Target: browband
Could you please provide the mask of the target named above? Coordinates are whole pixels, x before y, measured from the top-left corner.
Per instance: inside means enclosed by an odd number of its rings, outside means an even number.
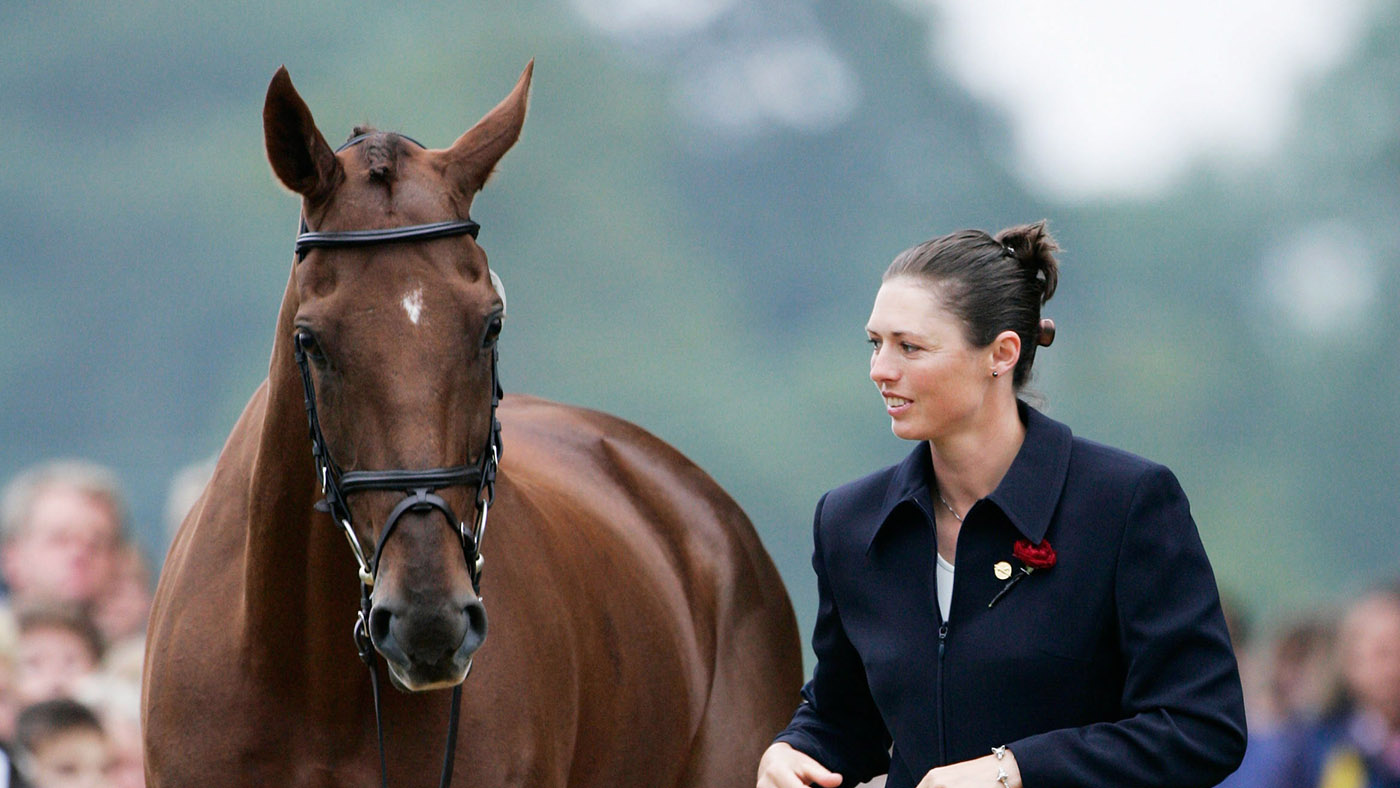
[[[472,220],[451,220],[383,229],[321,232],[310,230],[303,215],[294,248],[298,263],[304,259],[308,250],[315,248],[341,248],[384,244],[411,240],[416,241],[463,235],[478,236],[480,225]],[[335,150],[336,154],[362,141],[371,134],[367,133],[354,136]],[[397,135],[422,149],[422,143],[403,135]]]
[[[298,235],[295,242],[295,251],[299,260],[304,258],[307,250],[314,248],[337,248],[381,244],[411,240],[425,240],[466,234],[476,238],[480,229],[479,223],[469,220],[450,220],[424,224],[373,230],[359,230],[332,232],[315,232],[307,230],[303,219],[303,229]]]

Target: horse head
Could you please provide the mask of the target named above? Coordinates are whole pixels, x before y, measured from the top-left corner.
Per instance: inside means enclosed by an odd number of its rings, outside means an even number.
[[[321,443],[325,506],[348,534],[360,564],[366,605],[360,632],[385,659],[395,684],[413,692],[460,684],[486,634],[486,615],[474,581],[483,474],[495,470],[495,346],[505,307],[469,218],[472,201],[497,163],[518,138],[526,110],[532,63],[506,98],[447,149],[429,150],[398,134],[360,128],[339,152],[329,147],[283,68],[272,78],[264,109],[265,143],[276,178],[302,197],[302,227],[293,277],[296,305],[293,334],[276,340],[295,344],[310,405],[313,443]]]

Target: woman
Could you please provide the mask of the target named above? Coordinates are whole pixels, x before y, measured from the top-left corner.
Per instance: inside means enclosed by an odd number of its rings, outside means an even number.
[[[1040,307],[1056,290],[1058,249],[1042,222],[999,232],[961,231],[919,245],[899,255],[886,271],[866,329],[873,348],[870,376],[881,392],[895,435],[920,442],[904,462],[828,492],[816,506],[814,563],[820,599],[813,643],[818,662],[793,721],[762,757],[759,788],[854,785],[888,770],[888,787],[1208,786],[1228,776],[1243,755],[1245,726],[1241,688],[1212,573],[1181,488],[1168,469],[1121,451],[1084,440],[1016,398],[1030,373],[1037,345],[1050,345],[1054,325],[1040,318]]]

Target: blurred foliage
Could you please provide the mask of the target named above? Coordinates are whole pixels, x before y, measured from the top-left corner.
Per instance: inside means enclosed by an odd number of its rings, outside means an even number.
[[[512,316],[501,346],[505,386],[626,416],[674,443],[724,483],[751,515],[787,580],[805,631],[816,596],[808,567],[811,509],[823,489],[903,457],[865,375],[864,319],[884,264],[903,247],[965,225],[990,229],[1048,216],[1064,248],[1062,289],[1046,312],[1060,323],[1059,342],[1041,355],[1035,387],[1075,432],[1167,462],[1183,480],[1222,586],[1262,615],[1317,601],[1397,570],[1397,355],[1392,351],[1400,248],[1400,7],[1381,4],[1368,37],[1345,66],[1308,86],[1301,116],[1282,150],[1260,165],[1197,170],[1170,193],[1153,200],[1065,204],[1027,192],[1015,176],[1005,125],[929,64],[926,30],[897,3],[800,3],[803,35],[817,34],[851,69],[861,103],[843,122],[822,130],[767,127],[743,138],[714,138],[687,118],[676,85],[699,61],[785,31],[783,16],[733,10],[703,29],[650,39],[597,32],[564,1],[425,3],[381,7],[331,0],[255,6],[137,1],[119,4],[9,2],[0,7],[0,127],[5,176],[0,184],[0,478],[51,455],[90,457],[114,465],[129,485],[138,532],[153,557],[164,551],[163,498],[174,471],[215,452],[266,369],[272,326],[290,265],[298,202],[273,181],[262,151],[261,97],[274,68],[285,62],[331,142],[367,121],[443,147],[502,97],[530,57],[538,61],[526,133],[476,203],[482,244],[508,286]],[[1312,227],[1354,238],[1375,296],[1338,326],[1316,328],[1273,298],[1291,254]],[[1327,289],[1332,269],[1303,260],[1303,282]]]

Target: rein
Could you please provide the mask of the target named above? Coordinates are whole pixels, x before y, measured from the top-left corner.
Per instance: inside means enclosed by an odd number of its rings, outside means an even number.
[[[490,506],[494,502],[496,474],[502,450],[501,427],[496,412],[503,394],[498,375],[498,350],[493,345],[491,355],[490,434],[476,464],[416,470],[400,469],[344,472],[332,458],[320,425],[307,348],[310,337],[299,330],[294,337],[294,354],[303,383],[310,438],[323,496],[314,508],[329,514],[345,533],[357,564],[362,604],[352,633],[358,655],[370,670],[383,788],[388,786],[377,662],[368,628],[372,594],[383,549],[404,513],[440,512],[457,531],[474,592],[479,598],[483,561],[481,547]],[[309,231],[304,216],[294,247],[299,264],[310,249],[360,247],[410,241],[422,241],[465,234],[477,237],[479,225],[471,220],[453,220],[383,229],[330,232]],[[391,510],[372,554],[367,557],[354,530],[347,497],[352,493],[370,490],[402,491],[406,496]],[[453,688],[440,788],[447,788],[451,784],[462,689],[461,682]],[[476,487],[474,528],[459,518],[437,490],[452,486]],[[337,153],[363,140],[367,135],[358,135],[337,149]],[[466,676],[470,674],[472,662],[468,661]]]

